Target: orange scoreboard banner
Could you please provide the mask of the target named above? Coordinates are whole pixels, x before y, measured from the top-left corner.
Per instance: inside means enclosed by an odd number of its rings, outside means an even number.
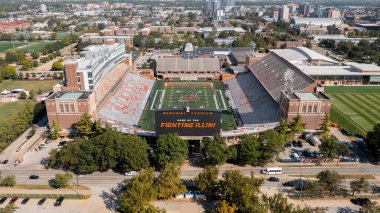
[[[155,111],[155,130],[158,135],[172,133],[177,133],[181,136],[212,136],[216,134],[220,134],[221,122],[221,110],[191,109],[163,109]]]

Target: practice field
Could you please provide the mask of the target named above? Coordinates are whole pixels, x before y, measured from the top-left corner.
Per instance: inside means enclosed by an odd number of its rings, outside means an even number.
[[[9,121],[13,119],[17,116],[17,114],[21,112],[25,106],[28,100],[22,100],[18,101],[9,103],[0,103],[0,127],[7,123]]]
[[[359,87],[325,87],[325,91],[328,96],[333,99],[333,105],[331,113],[331,120],[336,122],[345,130],[350,133],[358,133],[364,136],[372,129],[375,124],[380,122],[380,87],[374,86],[363,86]]]
[[[53,42],[46,41],[44,42],[33,42],[29,43],[24,47],[18,48],[21,50],[27,52],[34,52],[32,51],[40,52],[48,45]]]
[[[14,48],[16,48],[24,45],[27,43],[21,42],[15,42],[1,41],[0,44],[0,52],[5,52]]]
[[[145,130],[154,130],[154,110],[159,109],[170,109],[190,107],[190,108],[213,109],[220,109],[222,112],[222,130],[229,130],[235,127],[236,123],[231,108],[228,106],[228,102],[224,94],[224,90],[221,82],[214,82],[210,81],[200,82],[172,82],[156,81],[155,85],[154,85],[141,119],[140,126]]]
[[[23,89],[28,91],[33,90],[37,93],[40,89],[43,93],[44,92],[52,90],[52,87],[58,83],[62,81],[58,80],[48,80],[40,81],[36,80],[24,81],[5,80],[2,82],[0,82],[0,92],[4,90]]]

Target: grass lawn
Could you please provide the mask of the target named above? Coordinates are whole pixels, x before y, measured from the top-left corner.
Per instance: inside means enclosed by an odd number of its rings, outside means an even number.
[[[48,45],[53,42],[46,41],[44,42],[35,42],[29,43],[24,47],[18,48],[21,50],[27,52],[34,52],[32,51],[40,52]]]
[[[221,82],[213,82],[213,85],[216,91],[216,101],[215,101],[213,92],[210,86],[201,86],[197,85],[189,86],[167,86],[163,99],[163,103],[161,108],[180,108],[188,106],[195,108],[216,109],[217,103],[222,111],[222,123],[221,125],[223,130],[228,130],[233,129],[236,124],[232,111],[228,104],[227,98],[225,97],[223,87]],[[163,93],[164,81],[156,81],[151,93],[140,121],[140,126],[145,130],[155,131],[154,122],[154,110],[159,107],[159,101]]]
[[[62,81],[58,80],[48,80],[42,81],[38,80],[32,81],[22,81],[6,80],[2,81],[4,82],[0,82],[0,91],[6,90],[19,89],[17,88],[23,89],[28,91],[33,90],[37,92],[37,90],[38,92],[41,88],[42,92],[50,91],[54,85]]]
[[[25,45],[27,43],[21,42],[14,42],[14,46],[13,46],[13,42],[3,41],[1,41],[0,44],[0,52],[5,52],[9,50],[13,49],[13,47],[17,48],[18,47]]]
[[[331,121],[336,121],[341,127],[350,133],[360,134],[364,137],[368,131],[372,129],[375,124],[380,122],[380,87],[368,86],[364,86],[362,87],[325,87],[325,92],[333,101],[333,107],[331,113]]]
[[[18,101],[9,103],[0,103],[0,127],[7,123],[9,121],[13,119],[17,116],[18,113],[22,111],[27,102],[28,101],[22,100]]]

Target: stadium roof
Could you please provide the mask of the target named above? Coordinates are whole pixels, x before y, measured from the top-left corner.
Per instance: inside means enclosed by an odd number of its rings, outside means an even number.
[[[175,57],[177,58],[159,58],[157,62],[157,71],[211,71],[220,71],[220,63],[218,58],[199,58],[189,59],[179,58]]]
[[[273,52],[266,56],[258,62],[249,66],[250,71],[253,73],[266,90],[277,103],[280,103],[281,91],[301,91],[305,88],[316,82],[304,73],[302,71],[287,60],[277,54]],[[296,54],[294,57],[302,57]],[[290,57],[290,55],[286,55],[286,57]]]
[[[303,64],[311,60],[318,60],[334,64],[338,64],[338,62],[329,58],[310,49],[305,47],[293,47],[295,48],[281,49],[276,49],[271,51],[275,53],[275,54],[293,64]]]
[[[87,99],[92,92],[90,91],[87,91],[83,92],[61,92],[53,93],[50,97],[49,95],[48,99],[65,100],[74,100],[83,99]]]
[[[296,25],[309,25],[324,26],[339,25],[344,23],[342,19],[338,18],[304,18],[292,17],[292,23]]]

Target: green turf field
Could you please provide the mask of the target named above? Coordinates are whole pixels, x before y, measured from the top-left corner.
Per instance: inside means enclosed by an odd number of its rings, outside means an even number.
[[[338,122],[339,125],[349,133],[353,133],[360,134],[364,136],[366,135],[367,131],[371,130],[375,124],[380,122],[380,87],[374,86],[363,86],[359,87],[325,87],[325,92],[333,101],[333,107],[331,113],[331,120]]]
[[[12,43],[14,42],[5,41],[1,41],[0,44],[0,52],[5,52],[14,48],[14,47],[16,48],[24,45],[27,43],[21,42],[16,42]]]
[[[222,130],[230,130],[234,128],[236,124],[231,108],[229,107],[227,99],[224,94],[224,90],[221,82],[212,82],[214,89],[214,91],[210,85],[185,85],[187,86],[169,85],[165,86],[165,81],[156,81],[155,85],[153,86],[151,94],[142,116],[140,123],[141,129],[154,131],[154,110],[158,109],[173,108],[184,108],[188,106],[192,108],[217,109],[222,110]]]
[[[0,103],[0,127],[7,123],[9,121],[13,119],[17,116],[17,114],[21,112],[25,106],[28,100],[22,100],[18,101],[9,103]]]
[[[29,43],[24,47],[18,48],[21,50],[27,52],[34,52],[32,51],[40,52],[49,44],[53,42],[45,41],[47,42],[37,42]]]
[[[37,93],[40,89],[42,92],[51,91],[53,86],[62,81],[58,80],[54,80],[37,81],[21,81],[9,80],[5,80],[1,82],[0,83],[0,91],[7,90],[19,89],[23,89],[28,91],[33,90]]]

